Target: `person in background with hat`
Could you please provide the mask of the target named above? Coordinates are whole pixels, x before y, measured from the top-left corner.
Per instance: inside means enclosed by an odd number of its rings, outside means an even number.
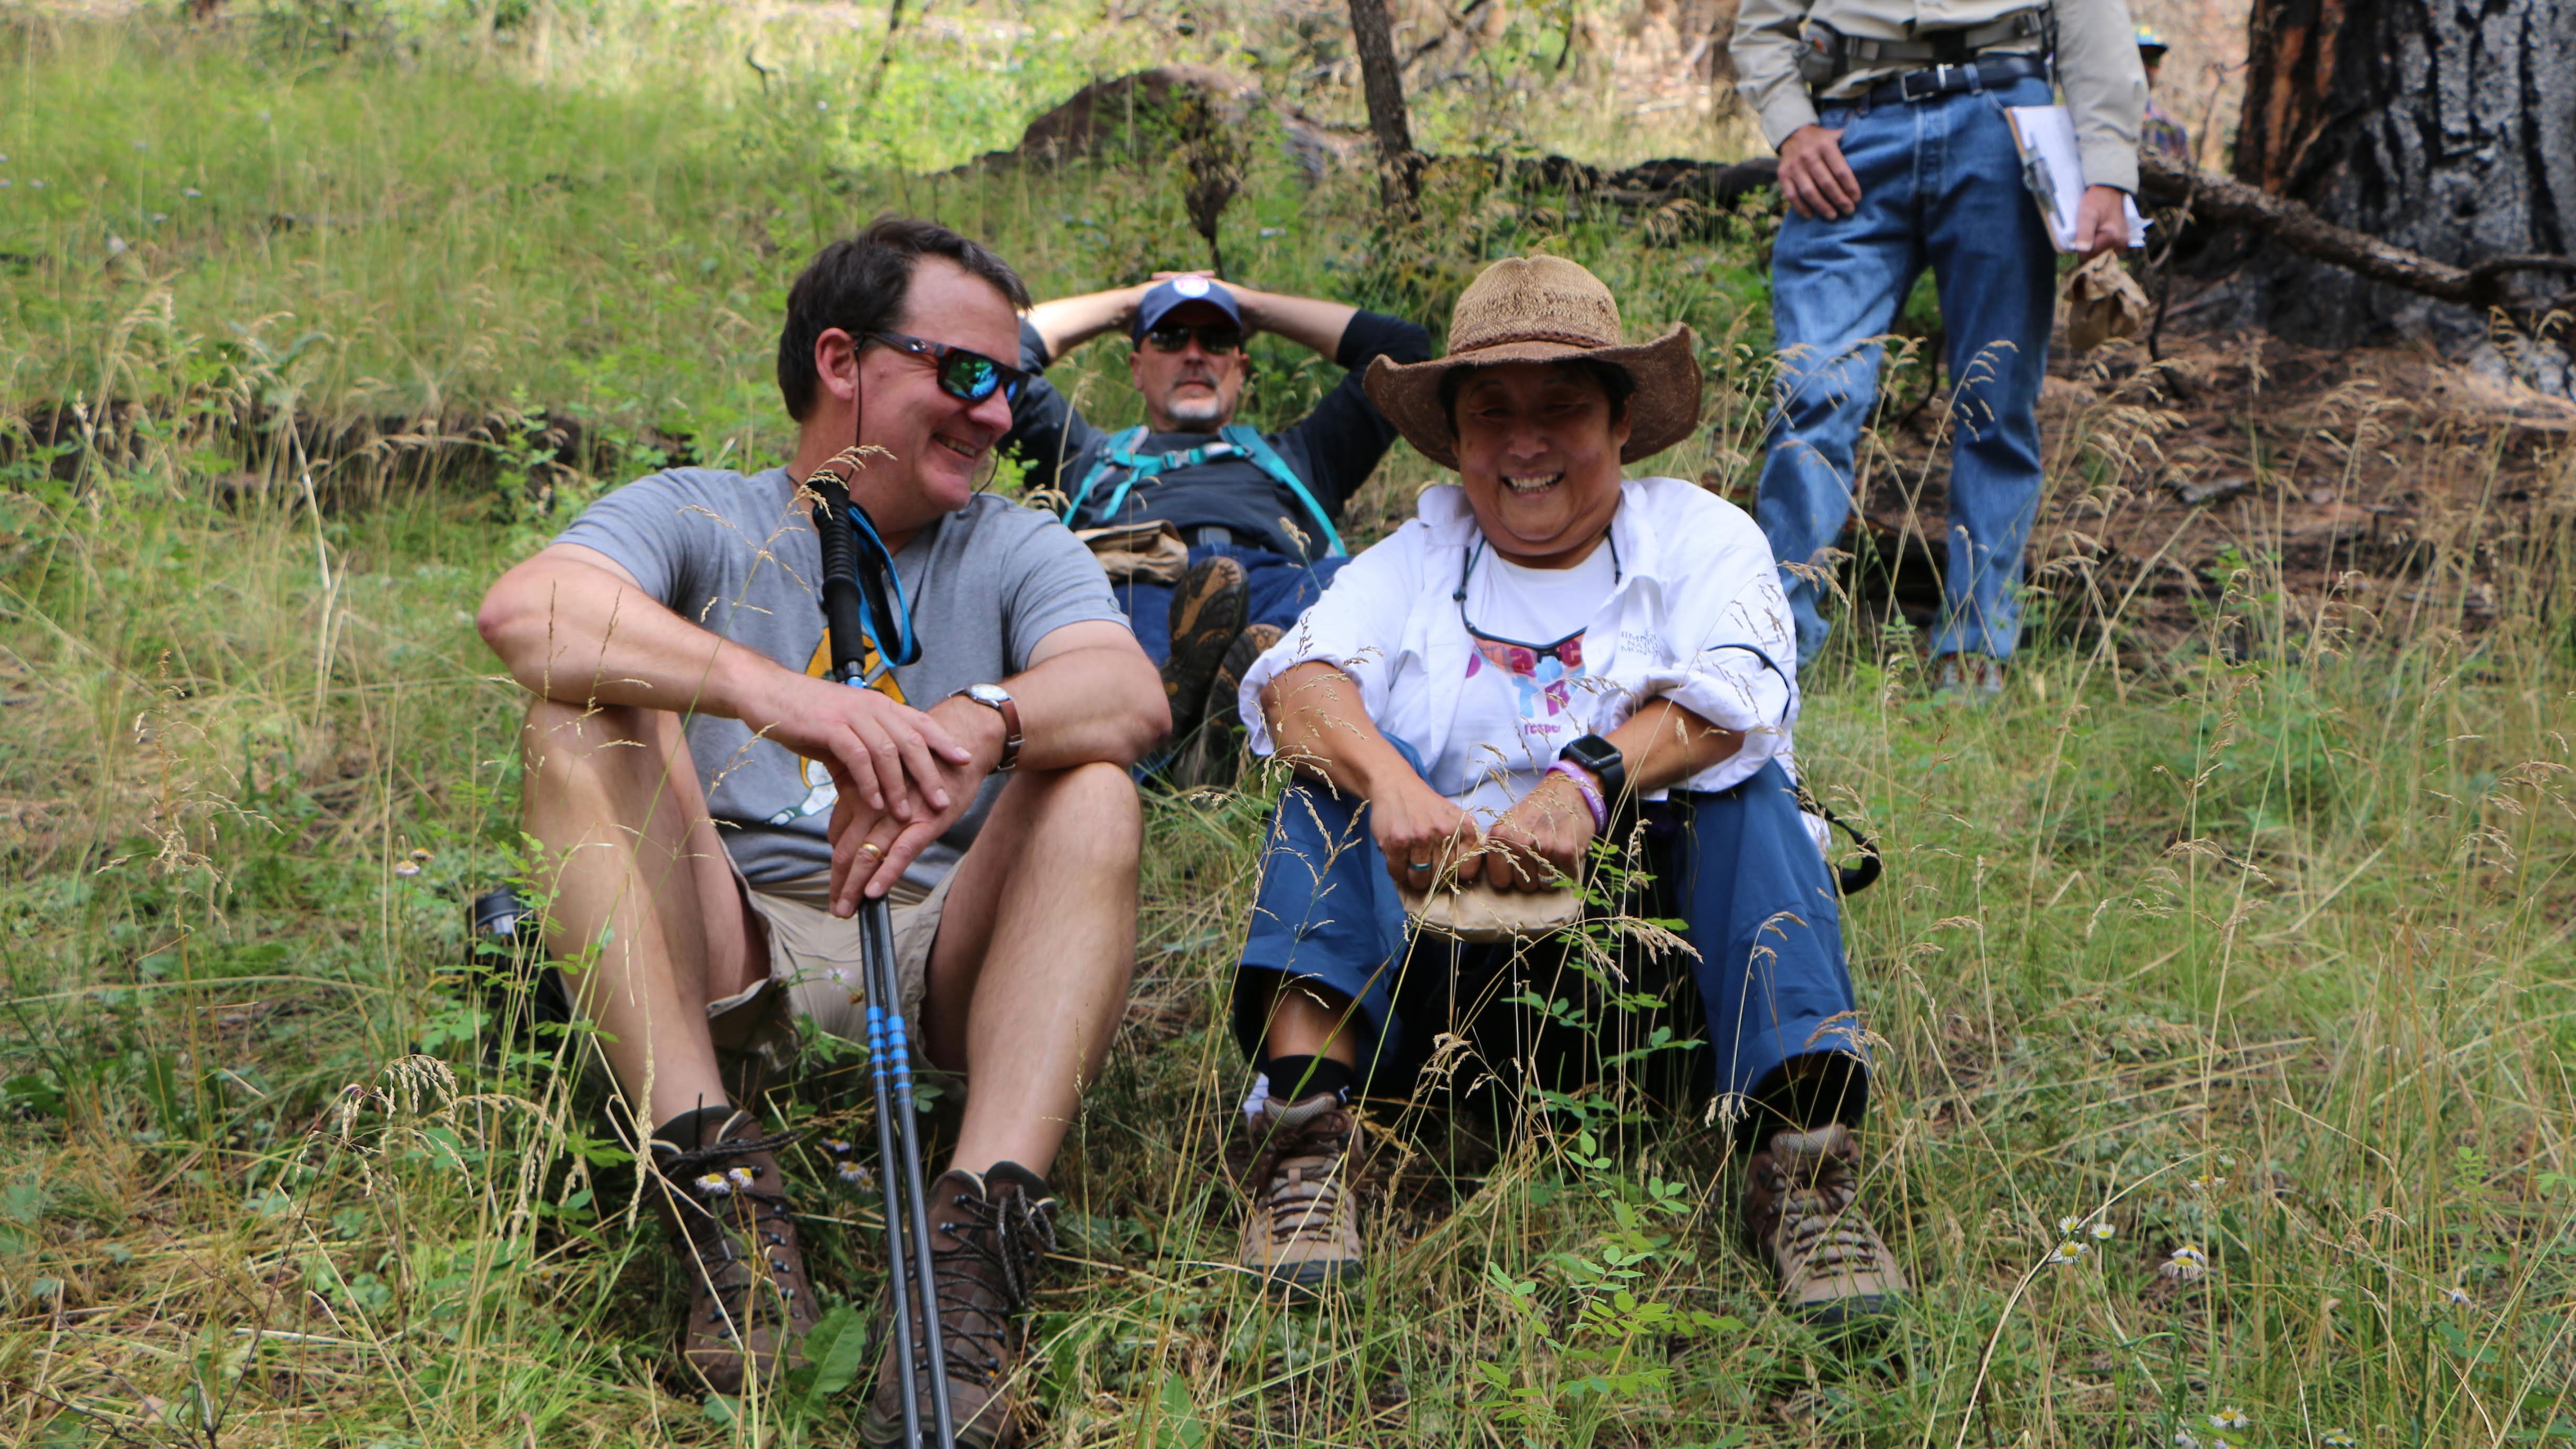
[[[1040,303],[1023,320],[1021,366],[1035,374],[1094,336],[1121,329],[1130,337],[1129,372],[1144,405],[1144,425],[1113,433],[1095,427],[1056,389],[1039,378],[1018,399],[1008,440],[1030,462],[1023,488],[1056,490],[1067,524],[1082,530],[1159,522],[1174,526],[1187,546],[1187,568],[1176,586],[1141,574],[1112,580],[1141,643],[1160,668],[1180,751],[1167,768],[1180,785],[1230,783],[1239,751],[1231,704],[1244,667],[1317,597],[1347,556],[1336,528],[1346,501],[1367,481],[1395,435],[1359,386],[1360,371],[1380,356],[1407,363],[1429,356],[1429,334],[1415,323],[1330,301],[1262,292],[1191,273],[1159,276],[1146,284]],[[1272,434],[1235,422],[1251,371],[1245,344],[1254,331],[1266,331],[1333,359],[1347,374],[1304,419]]]
[[[1460,477],[1422,492],[1416,518],[1354,560],[1243,681],[1239,708],[1255,748],[1295,769],[1268,836],[1254,917],[1232,994],[1235,1033],[1261,1074],[1245,1107],[1257,1148],[1242,1262],[1289,1292],[1308,1292],[1361,1272],[1361,1239],[1350,1189],[1354,1091],[1404,1096],[1449,1041],[1467,1040],[1474,1061],[1445,1057],[1434,1072],[1467,1093],[1535,1069],[1569,1090],[1590,1078],[1565,1073],[1485,1025],[1532,987],[1535,950],[1407,942],[1407,899],[1455,884],[1509,898],[1578,875],[1596,838],[1625,842],[1642,821],[1647,860],[1691,950],[1660,957],[1695,980],[1716,1084],[1754,1157],[1744,1219],[1794,1307],[1825,1320],[1865,1312],[1904,1290],[1902,1276],[1855,1201],[1867,1063],[1841,943],[1836,883],[1798,794],[1791,751],[1797,653],[1773,558],[1753,520],[1711,492],[1674,477],[1623,478],[1622,465],[1664,451],[1696,428],[1703,385],[1688,327],[1628,346],[1609,289],[1577,263],[1542,255],[1494,263],[1459,298],[1443,360],[1371,366],[1367,391],[1413,446]]]
[[[1730,47],[1740,89],[1780,156],[1779,182],[1788,210],[1772,250],[1779,402],[1757,495],[1761,524],[1782,564],[1803,656],[1814,660],[1824,643],[1822,555],[1837,542],[1853,508],[1855,444],[1875,401],[1883,337],[1926,264],[1935,273],[1953,397],[1944,602],[1929,645],[1945,692],[1996,695],[2020,634],[2022,555],[2043,483],[2037,410],[2055,304],[2056,249],[2026,186],[2005,107],[2049,105],[2062,82],[2086,183],[2074,223],[2075,250],[2088,257],[2129,243],[2124,193],[2134,193],[2145,83],[2125,0],[1960,0],[1931,9],[1907,0],[1744,0]]]
[[[2171,156],[2188,164],[2193,159],[2188,129],[2162,108],[2155,97],[2155,87],[2161,63],[2170,48],[2155,29],[2143,24],[2136,27],[2136,41],[2147,89],[2144,104],[2141,138],[2142,146]]]

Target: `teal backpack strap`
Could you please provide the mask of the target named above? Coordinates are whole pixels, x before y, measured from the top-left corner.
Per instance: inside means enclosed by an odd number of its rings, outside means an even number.
[[[1220,430],[1221,438],[1288,490],[1297,499],[1320,529],[1330,556],[1347,556],[1347,549],[1329,517],[1305,484],[1254,427],[1235,423]]]
[[[1146,428],[1139,426],[1120,432],[1110,438],[1071,496],[1062,516],[1068,526],[1072,525],[1083,503],[1106,472],[1113,467],[1124,467],[1133,470],[1145,462],[1132,456],[1132,448],[1146,436]],[[1122,486],[1118,496],[1122,501],[1126,489]]]

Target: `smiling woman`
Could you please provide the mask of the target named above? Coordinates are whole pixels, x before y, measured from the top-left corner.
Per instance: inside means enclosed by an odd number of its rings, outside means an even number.
[[[1247,674],[1240,703],[1256,747],[1296,766],[1268,839],[1260,893],[1234,994],[1235,1031],[1263,1074],[1252,1115],[1263,1153],[1243,1248],[1246,1268],[1302,1292],[1357,1270],[1359,1229],[1341,1182],[1351,1137],[1340,1095],[1363,1083],[1403,1096],[1443,1041],[1465,1040],[1480,1065],[1450,1079],[1565,1091],[1621,1058],[1586,1061],[1597,1041],[1555,1053],[1524,1005],[1572,989],[1539,930],[1518,943],[1436,948],[1406,927],[1439,891],[1538,892],[1580,877],[1596,838],[1643,840],[1644,899],[1613,899],[1616,911],[1682,918],[1717,1088],[1751,1107],[1737,1136],[1758,1153],[1744,1210],[1793,1307],[1823,1319],[1878,1311],[1904,1283],[1853,1200],[1867,1067],[1839,933],[1837,892],[1791,770],[1795,656],[1772,557],[1752,519],[1678,478],[1623,479],[1622,464],[1664,449],[1696,428],[1701,383],[1687,327],[1629,346],[1609,289],[1575,262],[1537,256],[1496,263],[1459,298],[1444,359],[1371,367],[1369,394],[1419,451],[1458,470],[1460,485],[1426,490],[1417,519],[1346,567],[1304,619]],[[1667,955],[1629,983],[1663,981],[1660,1014],[1688,1010],[1679,964]],[[1657,1041],[1687,1037],[1687,1015]]]

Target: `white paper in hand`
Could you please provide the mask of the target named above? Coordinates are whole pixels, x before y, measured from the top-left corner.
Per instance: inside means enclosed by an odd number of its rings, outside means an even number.
[[[2070,114],[2063,105],[2005,107],[2022,163],[2024,180],[2046,222],[2055,248],[2062,252],[2075,252],[2073,233],[2085,184]],[[2144,247],[2146,224],[2132,197],[2124,200],[2131,248]]]

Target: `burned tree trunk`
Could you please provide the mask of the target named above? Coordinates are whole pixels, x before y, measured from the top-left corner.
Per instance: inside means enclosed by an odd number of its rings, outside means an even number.
[[[1416,217],[1420,159],[1412,145],[1402,87],[1402,74],[1394,50],[1386,0],[1348,0],[1356,48],[1360,63],[1366,104],[1379,155],[1382,202],[1389,211],[1408,221]]]
[[[2576,233],[2576,0],[2486,0],[2472,7],[2425,0],[2256,0],[2250,27],[2250,67],[2235,160],[2236,176],[2264,191],[2302,202],[2324,220],[2457,267],[2508,255],[2564,255]],[[2278,333],[2334,346],[2402,333],[2455,344],[2475,339],[2486,323],[2474,308],[2429,299],[2271,245],[2254,262],[2259,319]],[[2538,269],[2512,277],[2507,302],[2527,313],[2564,291],[2565,275]]]

